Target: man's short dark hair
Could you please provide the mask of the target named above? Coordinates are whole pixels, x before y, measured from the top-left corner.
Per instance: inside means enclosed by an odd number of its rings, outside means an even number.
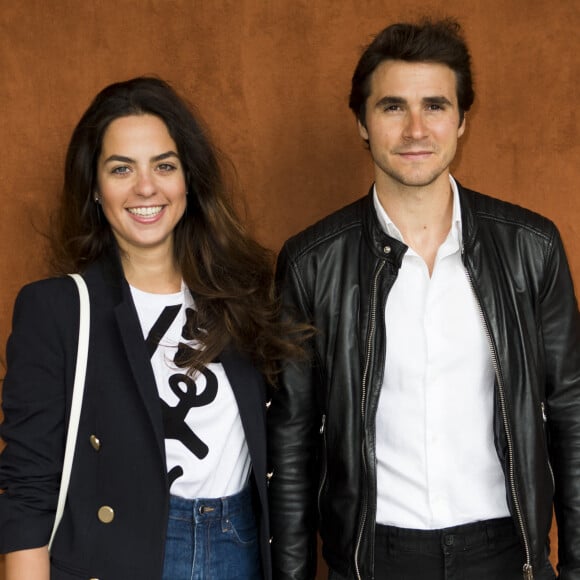
[[[466,44],[461,33],[461,26],[456,20],[449,18],[437,21],[425,20],[417,24],[405,23],[394,24],[381,31],[364,51],[353,74],[349,106],[362,124],[366,127],[366,102],[370,93],[370,82],[372,74],[381,63],[388,60],[399,60],[409,62],[426,62],[446,65],[454,71],[456,79],[456,88],[461,124],[465,114],[474,102],[474,94],[471,67],[471,58]]]

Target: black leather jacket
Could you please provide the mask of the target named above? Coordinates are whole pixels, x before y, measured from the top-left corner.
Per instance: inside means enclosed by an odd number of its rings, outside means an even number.
[[[311,361],[286,366],[269,411],[270,492],[273,541],[274,579],[310,580],[315,577],[317,528],[323,541],[323,554],[330,567],[348,578],[373,579],[376,498],[375,417],[384,370],[385,337],[384,318],[385,304],[407,247],[382,232],[369,195],[312,226],[286,243],[279,258],[278,277],[284,303],[298,315],[320,329],[311,342]],[[463,235],[462,256],[484,319],[496,375],[494,427],[497,453],[504,471],[509,508],[527,554],[521,568],[525,579],[546,560],[553,501],[558,519],[560,575],[561,580],[580,580],[580,319],[569,269],[558,231],[549,220],[516,206],[459,187]]]

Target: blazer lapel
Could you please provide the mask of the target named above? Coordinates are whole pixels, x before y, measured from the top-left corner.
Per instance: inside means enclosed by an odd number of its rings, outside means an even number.
[[[250,361],[231,349],[227,349],[219,356],[229,380],[237,403],[249,450],[256,479],[266,478],[266,427],[265,386],[263,378]],[[257,481],[261,496],[266,488]],[[261,497],[262,502],[266,501],[266,497]]]
[[[160,402],[154,375],[139,321],[138,316],[130,296],[126,295],[130,293],[129,287],[123,288],[124,300],[115,307],[115,314],[129,364],[134,377],[136,385],[148,414],[157,439],[159,449],[165,462],[164,434]]]
[[[165,463],[164,432],[160,405],[156,382],[137,313],[134,305],[129,286],[125,279],[119,255],[116,250],[103,258],[102,265],[102,273],[114,303],[114,312],[128,363],[132,372],[138,390],[154,431],[163,462]]]
[[[119,255],[116,250],[111,250],[84,272],[91,293],[91,301],[100,307],[103,312],[113,312],[124,349],[124,355],[133,376],[136,387],[154,431],[163,463],[165,463],[164,435],[160,403],[155,379],[136,310],[132,298],[130,288],[124,277]],[[128,388],[135,388],[132,384]]]

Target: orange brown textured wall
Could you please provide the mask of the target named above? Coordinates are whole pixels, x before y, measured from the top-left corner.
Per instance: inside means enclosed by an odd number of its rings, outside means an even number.
[[[150,72],[170,81],[198,106],[220,146],[234,160],[245,194],[247,217],[261,241],[276,251],[287,237],[317,219],[367,192],[372,170],[346,105],[350,77],[361,48],[385,24],[426,14],[455,16],[462,21],[473,53],[477,98],[453,173],[466,185],[534,209],[554,219],[562,232],[577,285],[580,281],[580,198],[577,193],[579,145],[577,106],[579,67],[576,32],[580,26],[579,5],[575,0],[486,0],[391,0],[218,0],[210,2],[186,0],[63,0],[0,1],[0,165],[2,174],[0,225],[0,345],[4,345],[9,332],[12,304],[19,286],[48,273],[44,251],[48,215],[59,193],[65,146],[74,125],[96,91],[111,82]]]

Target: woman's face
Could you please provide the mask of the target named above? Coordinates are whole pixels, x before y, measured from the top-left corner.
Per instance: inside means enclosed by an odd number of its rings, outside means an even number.
[[[170,135],[164,122],[157,116],[145,114],[122,117],[111,122],[104,135],[97,170],[98,194],[103,212],[111,227],[120,249],[127,255],[146,252],[159,252],[160,257],[166,252],[172,252],[174,228],[184,214],[186,207],[186,185],[184,173],[177,151],[177,147]]]

